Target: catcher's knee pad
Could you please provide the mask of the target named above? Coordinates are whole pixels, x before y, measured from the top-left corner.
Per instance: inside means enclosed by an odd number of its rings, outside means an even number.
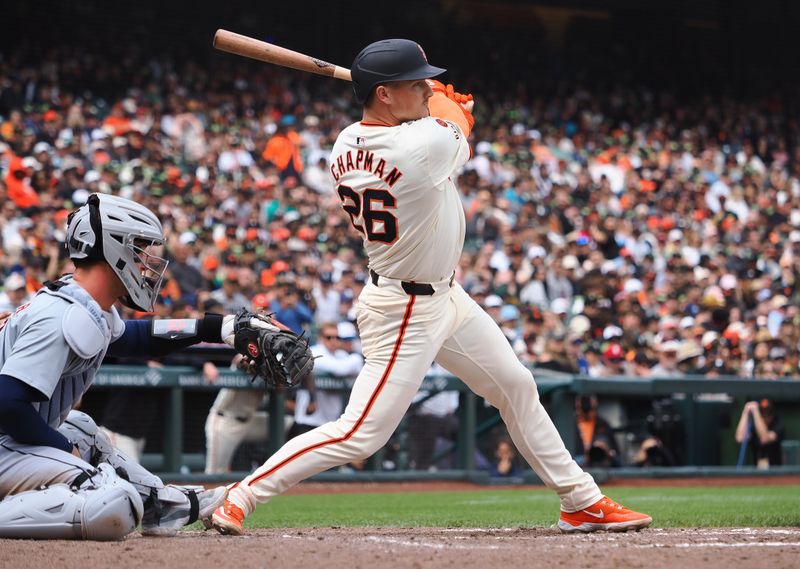
[[[98,484],[85,489],[78,490],[79,495],[83,496],[85,500],[80,517],[82,538],[90,540],[113,540],[120,539],[133,531],[139,524],[143,516],[143,504],[141,496],[133,484],[119,477],[109,465],[103,464],[98,467],[102,478]]]
[[[63,424],[57,430],[68,439],[73,445],[77,446],[83,460],[95,466],[104,461],[114,448],[106,436],[100,432],[94,420],[88,415],[80,411],[72,410]]]
[[[72,488],[65,484],[56,484],[45,489],[25,492],[11,496],[0,502],[0,537],[11,538],[112,540],[121,539],[134,530],[141,520],[143,508],[141,499],[133,486],[117,476],[109,466],[84,483],[83,488]]]
[[[162,489],[164,485],[161,479],[151,473],[135,461],[114,447],[106,434],[101,431],[90,416],[82,412],[73,410],[58,430],[72,443],[78,446],[82,458],[94,466],[110,464],[119,476],[133,484],[145,499],[150,495],[152,491]]]

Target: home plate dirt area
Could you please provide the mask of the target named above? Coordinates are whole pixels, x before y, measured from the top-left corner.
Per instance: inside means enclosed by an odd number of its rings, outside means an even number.
[[[317,528],[250,529],[242,537],[224,537],[213,531],[188,530],[173,538],[144,538],[137,532],[120,542],[40,541],[0,539],[0,569],[290,569],[384,569],[393,568],[426,569],[525,569],[529,568],[654,569],[800,569],[800,527],[776,528],[716,528],[646,529],[639,532],[566,535],[554,527],[490,529],[468,528],[321,527]],[[291,489],[288,494],[400,492],[460,490],[473,491],[479,488],[468,482],[434,481],[386,483],[325,483],[305,482]],[[797,477],[775,478],[717,478],[677,480],[625,480],[625,486],[774,484],[797,484]]]
[[[145,538],[135,534],[120,542],[102,543],[55,541],[0,540],[0,568],[83,569],[90,567],[122,569],[281,568],[295,567],[308,569],[435,568],[565,567],[675,569],[797,568],[800,557],[800,528],[666,529],[648,529],[641,532],[565,535],[552,528],[516,529],[366,528],[316,528],[312,529],[269,529],[251,530],[243,537],[224,537],[210,532],[186,531],[173,538]]]

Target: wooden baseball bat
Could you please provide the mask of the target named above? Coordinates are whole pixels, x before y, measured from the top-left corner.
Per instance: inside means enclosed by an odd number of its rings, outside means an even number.
[[[238,55],[277,65],[348,81],[352,81],[350,70],[304,54],[246,36],[222,29],[218,29],[214,35],[213,45],[216,49]]]

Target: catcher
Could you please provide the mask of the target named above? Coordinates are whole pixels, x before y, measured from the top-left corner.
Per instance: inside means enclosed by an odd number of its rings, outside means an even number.
[[[164,238],[160,222],[151,211],[132,201],[104,194],[92,194],[86,204],[68,217],[67,247],[76,271],[48,284],[6,320],[0,320],[0,537],[16,538],[113,540],[123,538],[141,524],[142,535],[173,536],[179,528],[211,514],[224,500],[225,487],[211,490],[168,485],[114,447],[89,416],[73,409],[89,387],[105,355],[147,354],[153,358],[202,341],[245,346],[251,356],[247,364],[264,377],[291,384],[298,373],[314,365],[309,351],[304,359],[298,358],[307,342],[293,335],[294,342],[268,319],[247,313],[232,315],[207,314],[200,320],[122,321],[114,305],[117,300],[136,310],[152,311],[168,263],[158,255]]]

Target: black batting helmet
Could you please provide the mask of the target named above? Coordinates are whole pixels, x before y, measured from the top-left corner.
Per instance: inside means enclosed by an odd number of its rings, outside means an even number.
[[[359,103],[365,103],[373,88],[379,84],[396,81],[425,79],[437,76],[444,73],[446,69],[435,67],[428,64],[427,58],[421,46],[413,41],[405,39],[388,39],[375,42],[365,47],[356,57],[351,68],[351,74],[356,98]]]

